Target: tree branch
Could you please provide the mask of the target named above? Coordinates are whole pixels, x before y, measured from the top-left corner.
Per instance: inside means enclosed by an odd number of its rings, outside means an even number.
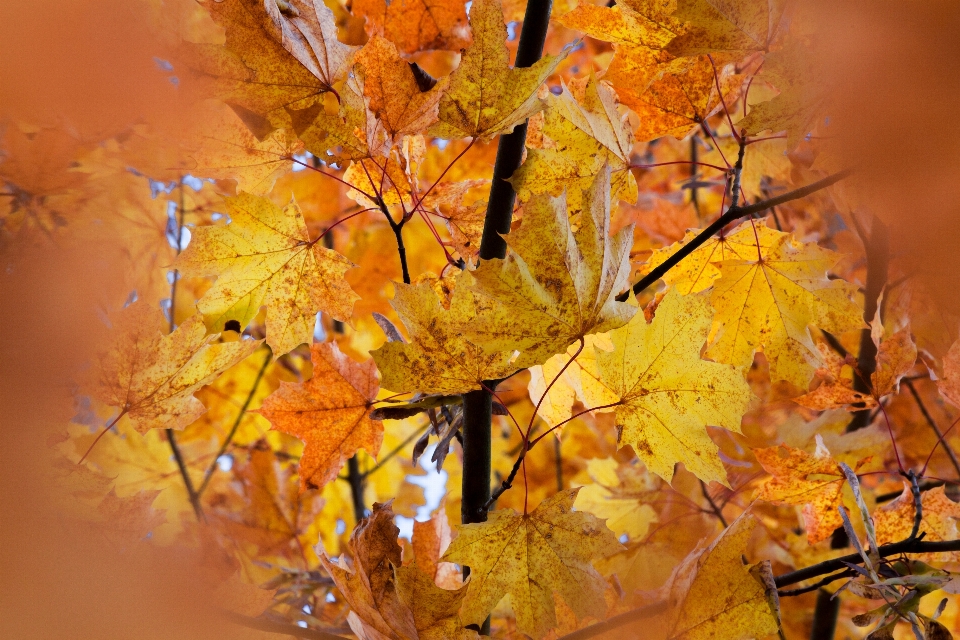
[[[666,260],[652,270],[632,287],[633,292],[638,295],[661,278],[672,268],[693,252],[728,224],[741,218],[762,212],[772,207],[805,197],[832,185],[849,176],[853,170],[845,170],[806,186],[776,197],[746,206],[732,207],[688,243],[680,248]],[[630,292],[625,292],[616,297],[618,301],[626,301]]]
[[[775,582],[778,588],[798,583],[813,578],[846,569],[848,564],[860,564],[864,561],[858,553],[853,553],[838,558],[826,561],[776,577]],[[880,557],[887,557],[901,554],[934,553],[960,551],[960,540],[929,542],[923,541],[921,536],[916,538],[879,546],[878,552]]]
[[[173,429],[166,429],[166,434],[168,442],[183,480],[191,504],[197,518],[200,522],[205,522],[205,517],[200,503],[199,496],[194,487],[183,457],[180,449],[176,441]]]

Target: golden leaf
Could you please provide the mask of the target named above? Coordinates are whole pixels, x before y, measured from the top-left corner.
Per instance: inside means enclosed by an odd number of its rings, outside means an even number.
[[[449,304],[449,309],[445,309],[429,281],[414,285],[396,284],[396,292],[392,303],[407,330],[412,343],[390,342],[371,352],[382,375],[382,386],[395,392],[420,391],[425,393],[454,394],[482,388],[482,381],[507,376],[518,368],[511,361],[511,352],[487,351],[465,334],[466,328],[474,322],[480,302],[469,288],[470,272],[463,271],[457,278],[457,285]]]
[[[716,264],[722,275],[714,284],[710,302],[716,311],[706,356],[720,362],[746,367],[752,363],[755,351],[762,349],[769,364],[771,380],[785,380],[805,389],[814,372],[818,354],[808,327],[813,325],[835,334],[863,327],[862,311],[851,299],[856,293],[855,286],[844,281],[827,279],[828,271],[839,261],[839,256],[812,243],[799,243],[789,234],[779,232],[762,225],[755,225],[758,239],[757,257],[725,260]]]
[[[360,448],[375,456],[379,451],[383,436],[383,423],[368,418],[379,388],[374,361],[370,360],[359,365],[340,351],[336,343],[315,343],[310,346],[314,372],[311,379],[301,384],[282,382],[280,388],[265,399],[259,413],[270,421],[274,429],[297,437],[305,443],[299,471],[301,489],[318,488],[335,479],[346,460]]]
[[[276,355],[282,355],[300,344],[311,340],[318,310],[344,322],[350,318],[354,301],[359,298],[342,277],[353,265],[345,257],[311,240],[298,205],[292,202],[282,210],[267,199],[243,193],[226,201],[230,224],[196,228],[191,244],[176,260],[175,267],[188,275],[217,275],[217,283],[197,302],[208,328],[221,330],[227,322],[235,319],[243,328],[256,316],[262,306],[267,306],[267,341]]]
[[[933,542],[940,541],[956,540],[959,535],[957,522],[960,517],[960,505],[947,497],[944,487],[937,487],[922,493],[922,519],[920,531],[926,534],[924,540]],[[897,499],[875,510],[872,515],[874,522],[878,544],[898,542],[908,538],[912,530],[915,513],[915,506],[910,486],[904,482],[904,491]],[[925,561],[956,562],[960,556],[959,552],[944,552],[932,554],[921,554],[920,558]]]
[[[575,215],[588,205],[581,201],[581,194],[587,192],[606,166],[610,169],[610,198],[614,203],[621,199],[634,204],[638,196],[636,182],[629,168],[633,138],[618,110],[615,96],[612,91],[591,76],[585,83],[576,81],[564,86],[560,96],[548,95],[544,115],[543,135],[554,143],[550,147],[528,149],[527,159],[510,179],[522,201],[526,201],[533,194],[548,194],[559,197],[565,190],[571,215]]]
[[[208,336],[200,316],[193,316],[168,336],[161,333],[165,321],[160,311],[142,302],[134,302],[119,314],[115,327],[115,339],[111,348],[100,355],[96,373],[98,398],[108,405],[118,407],[129,422],[141,433],[154,429],[183,429],[207,410],[192,394],[216,378],[220,373],[245,358],[260,346],[261,341],[247,340],[224,343],[217,343],[218,334]]]
[[[439,122],[430,130],[435,136],[449,139],[471,137],[487,142],[499,134],[512,132],[513,128],[543,108],[537,96],[537,89],[555,69],[564,56],[544,56],[529,68],[509,68],[509,52],[506,46],[507,31],[499,0],[474,0],[470,13],[470,20],[475,41],[464,51],[459,67],[450,75],[450,84],[439,103]]]
[[[579,618],[603,615],[606,608],[603,595],[605,582],[590,564],[591,560],[615,553],[622,548],[602,521],[588,513],[571,510],[579,489],[571,489],[559,493],[543,502],[532,513],[521,515],[509,510],[492,511],[485,523],[460,525],[456,538],[443,559],[472,568],[461,616],[467,624],[480,624],[501,598],[509,592],[519,631],[539,639],[557,624],[553,594],[558,592]]]
[[[507,236],[510,252],[506,259],[485,260],[474,273],[477,292],[497,303],[491,310],[478,316],[467,331],[490,350],[522,351],[517,365],[524,367],[545,362],[549,357],[566,351],[569,345],[590,334],[603,332],[624,325],[637,310],[629,304],[617,302],[614,297],[629,286],[629,250],[632,239],[632,225],[611,236],[609,230],[609,168],[602,167],[581,199],[585,208],[580,227],[575,233],[570,227],[565,197],[537,196],[525,205],[522,225]]]
[[[679,566],[664,589],[668,594],[668,601],[673,610],[669,615],[665,637],[671,640],[711,640],[718,637],[727,640],[745,640],[749,638],[760,638],[777,633],[779,626],[779,603],[769,560],[748,566],[743,559],[749,540],[757,522],[752,515],[745,513],[735,521],[706,549],[695,551]]]
[[[643,314],[636,314],[629,324],[609,334],[615,348],[611,353],[597,351],[602,381],[621,399],[616,411],[619,434],[618,441],[632,446],[649,469],[669,482],[673,476],[675,463],[682,461],[687,469],[705,482],[716,481],[728,487],[726,473],[718,455],[718,448],[706,433],[706,425],[718,426],[739,433],[741,419],[752,397],[749,387],[741,374],[732,366],[702,360],[699,354],[706,339],[712,313],[703,294],[683,296],[672,290],[661,301],[652,322],[648,324]]]

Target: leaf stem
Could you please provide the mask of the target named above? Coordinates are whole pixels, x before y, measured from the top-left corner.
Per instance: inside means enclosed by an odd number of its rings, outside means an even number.
[[[922,414],[929,425],[937,436],[939,441],[943,443],[944,448],[954,468],[960,478],[960,462],[952,448],[946,441],[932,416],[927,409],[915,387],[913,380],[905,377],[902,381],[910,392],[917,404]]]

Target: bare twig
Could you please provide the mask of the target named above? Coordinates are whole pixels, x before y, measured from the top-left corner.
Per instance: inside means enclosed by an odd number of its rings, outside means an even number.
[[[792,590],[778,590],[778,595],[781,597],[797,596],[817,590],[837,580],[858,575],[852,570],[848,569],[828,576],[817,582],[808,586]]]
[[[206,471],[200,486],[197,490],[198,499],[204,492],[218,466],[218,460],[226,452],[234,437],[258,388],[264,374],[272,359],[272,350],[267,346],[267,354],[246,398],[240,409],[236,418],[230,430]]]
[[[709,504],[712,512],[718,519],[724,528],[728,528],[728,524],[722,513],[722,511],[710,495],[706,483],[702,480],[700,480],[701,491],[703,496]]]
[[[903,378],[902,381],[908,389],[916,402],[922,414],[942,444],[955,469],[960,477],[960,461],[950,445],[945,439],[940,429],[927,409],[915,387],[911,378]]]

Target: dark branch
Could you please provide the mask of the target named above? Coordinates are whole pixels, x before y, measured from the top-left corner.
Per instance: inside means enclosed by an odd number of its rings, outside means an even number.
[[[853,170],[845,170],[832,175],[819,181],[779,196],[750,205],[739,207],[732,207],[688,243],[680,248],[664,262],[652,270],[632,287],[634,294],[639,294],[660,279],[671,269],[720,231],[728,224],[741,218],[762,212],[772,207],[788,202],[805,197],[830,186],[850,175]],[[625,301],[629,296],[629,292],[625,292],[616,298],[620,301]]]
[[[166,433],[167,439],[185,486],[192,507],[198,520],[205,523],[205,517],[200,503],[199,496],[195,489],[187,468],[181,451],[176,441],[174,429],[166,429]]]
[[[915,387],[911,378],[903,378],[902,381],[908,389],[916,402],[922,414],[929,425],[938,437],[938,441],[942,444],[955,469],[960,477],[960,461],[953,449],[946,440],[943,434],[927,409]]]
[[[846,568],[848,564],[860,564],[864,561],[858,553],[853,553],[779,576],[774,579],[778,588],[798,583],[809,579],[839,571]],[[878,552],[881,557],[895,556],[900,554],[933,553],[960,551],[960,540],[927,542],[918,537],[880,546]]]
[[[848,569],[835,574],[830,575],[815,583],[808,586],[792,590],[778,590],[778,595],[781,597],[797,596],[817,590],[837,580],[847,577],[851,577],[857,575],[854,571]]]

